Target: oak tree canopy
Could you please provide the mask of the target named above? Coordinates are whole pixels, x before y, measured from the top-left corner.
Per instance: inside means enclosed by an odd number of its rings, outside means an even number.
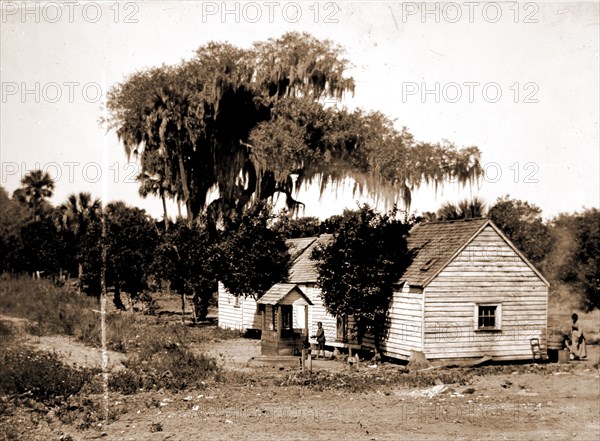
[[[326,99],[342,100],[346,93],[354,93],[355,81],[346,75],[350,65],[341,47],[328,40],[319,40],[305,33],[287,33],[279,38],[256,42],[248,49],[225,43],[209,43],[199,48],[194,58],[171,66],[164,65],[134,73],[127,80],[110,91],[108,100],[109,126],[116,131],[128,155],[134,155],[141,163],[140,181],[151,180],[151,193],[180,201],[185,205],[190,222],[204,212],[217,219],[243,209],[256,200],[268,200],[278,193],[285,194],[288,207],[298,208],[297,191],[304,183],[320,183],[321,192],[330,185],[338,185],[347,177],[354,178],[355,190],[382,198],[391,203],[402,202],[410,204],[412,190],[425,183],[437,186],[448,180],[471,184],[483,174],[477,147],[457,148],[450,143],[417,142],[406,129],[397,130],[390,119],[381,113],[342,109],[324,105]]]

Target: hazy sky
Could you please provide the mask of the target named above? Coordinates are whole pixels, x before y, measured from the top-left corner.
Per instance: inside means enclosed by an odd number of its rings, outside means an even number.
[[[106,133],[99,123],[105,90],[138,70],[164,63],[171,64],[192,57],[195,49],[209,41],[226,41],[246,48],[254,41],[280,36],[287,31],[307,31],[319,38],[328,38],[342,45],[354,67],[348,74],[356,78],[356,93],[337,105],[382,111],[413,133],[418,140],[436,142],[447,139],[460,146],[478,145],[487,174],[479,186],[463,189],[450,184],[437,193],[430,187],[414,193],[412,210],[435,210],[442,202],[478,195],[490,203],[505,194],[540,205],[546,217],[599,205],[599,3],[496,3],[226,2],[158,2],[42,3],[3,2],[1,22],[0,184],[12,193],[27,170],[43,168],[56,178],[55,204],[61,203],[70,192],[89,191],[100,197],[104,181],[108,200],[122,199],[161,218],[161,201],[140,199],[133,178],[138,166],[128,162],[114,133]],[[356,203],[351,191],[326,196],[320,203],[313,188],[302,192],[299,199],[306,203],[306,215],[328,216]],[[107,155],[108,169],[103,169],[103,150]]]

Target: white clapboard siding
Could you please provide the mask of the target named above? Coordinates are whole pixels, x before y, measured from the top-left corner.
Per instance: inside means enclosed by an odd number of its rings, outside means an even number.
[[[309,307],[309,337],[316,335],[318,321],[322,322],[326,340],[326,345],[335,345],[337,335],[336,330],[336,318],[327,313],[320,296],[321,290],[313,284],[298,284],[299,287],[311,301],[313,305]],[[311,338],[308,340],[312,343],[316,343],[316,339]]]
[[[235,297],[227,291],[220,281],[218,284],[218,326],[227,329],[244,330],[243,325],[243,311],[241,307],[235,307]]]
[[[424,290],[424,352],[428,359],[470,358],[488,355],[499,360],[531,359],[530,338],[538,338],[545,345],[547,322],[547,285],[503,239],[489,224],[483,231],[430,282]],[[477,331],[474,313],[476,303],[501,303],[501,329],[497,331]]]
[[[262,329],[262,318],[261,314],[258,310],[257,304],[254,298],[248,297],[242,300],[243,317],[243,321],[242,321],[244,329],[253,329],[258,330]]]
[[[382,345],[382,350],[385,355],[393,358],[406,359],[410,358],[411,351],[423,351],[422,333],[423,317],[423,294],[421,289],[417,288],[412,288],[405,284],[401,289],[394,291],[392,304],[388,312],[388,326],[386,338]]]
[[[236,297],[227,291],[221,282],[218,283],[218,326],[227,329],[233,329],[243,331],[250,329],[261,329],[262,325],[262,319],[257,309],[256,301],[252,297],[240,298],[236,307]]]

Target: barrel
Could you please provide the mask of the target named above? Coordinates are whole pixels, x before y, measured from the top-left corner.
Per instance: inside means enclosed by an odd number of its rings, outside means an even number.
[[[547,350],[549,361],[555,363],[560,362],[561,354],[563,347],[563,340],[564,340],[562,336],[557,334],[553,334],[548,336],[547,341]]]
[[[547,349],[550,350],[559,350],[563,349],[563,344],[564,338],[560,335],[555,335],[557,334],[548,336],[547,343]]]

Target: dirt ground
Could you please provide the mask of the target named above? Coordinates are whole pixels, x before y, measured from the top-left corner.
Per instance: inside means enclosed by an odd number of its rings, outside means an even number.
[[[100,438],[111,440],[326,440],[553,440],[557,439],[600,440],[600,378],[598,368],[599,346],[588,346],[588,360],[542,366],[502,367],[497,374],[478,375],[478,368],[471,370],[475,374],[469,384],[461,386],[440,384],[429,388],[387,387],[363,393],[353,393],[340,390],[318,391],[304,387],[280,385],[288,375],[299,374],[299,368],[275,369],[248,366],[249,357],[259,355],[260,343],[256,340],[237,338],[197,348],[214,356],[224,369],[242,372],[261,381],[223,382],[208,385],[205,389],[178,393],[156,391],[127,396],[110,393],[107,403],[116,420],[81,431],[50,416],[40,421],[24,413],[19,423],[31,428],[29,440],[83,440]],[[58,352],[67,362],[90,366],[100,362],[97,351],[65,337],[31,338],[26,342],[40,349]],[[314,371],[343,371],[349,369],[344,362],[317,360],[314,364]],[[385,364],[376,368],[364,364],[358,367],[368,375],[401,368],[396,365]],[[109,358],[112,369],[118,369],[122,355],[110,352]]]

